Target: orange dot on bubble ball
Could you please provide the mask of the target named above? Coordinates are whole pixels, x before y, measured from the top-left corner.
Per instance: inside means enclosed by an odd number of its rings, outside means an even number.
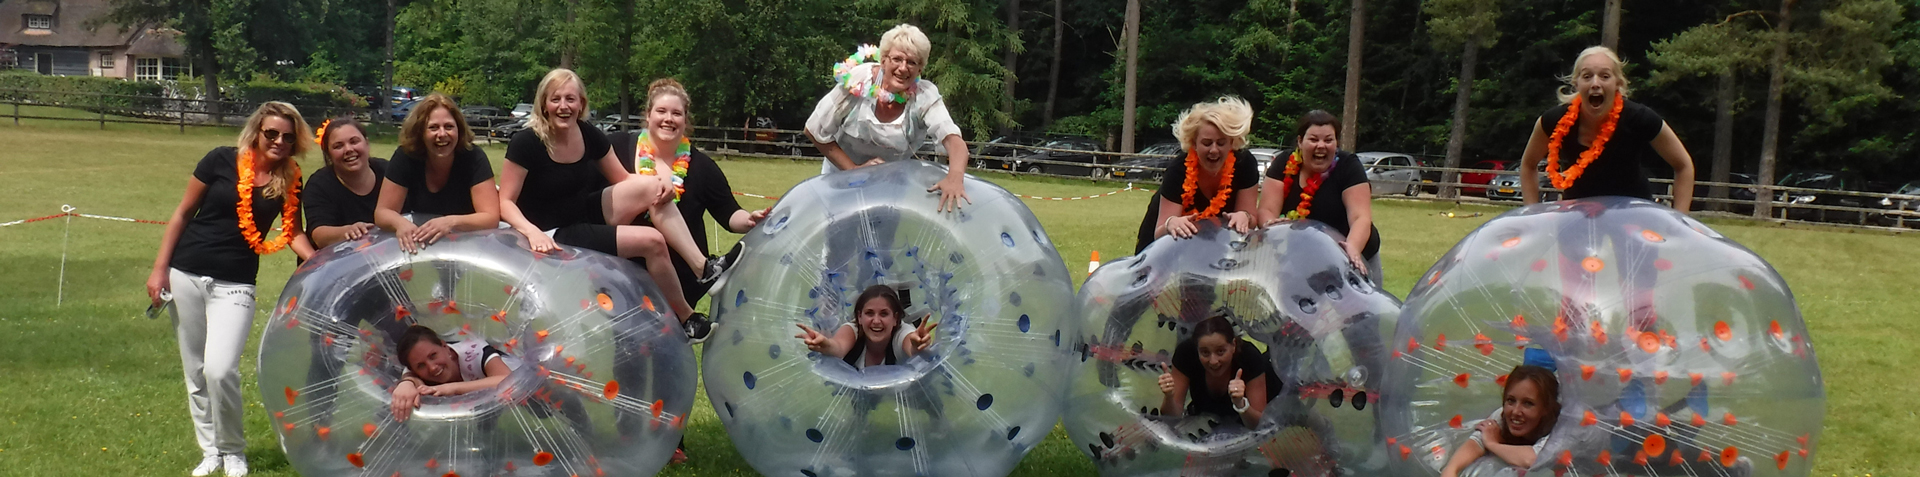
[[[1636,341],[1642,351],[1649,353],[1654,353],[1658,352],[1661,345],[1658,335],[1650,332],[1640,332]]]
[[[348,453],[345,458],[356,468],[363,468],[365,464],[361,453]]]
[[[1654,381],[1656,385],[1663,385],[1667,380],[1669,376],[1669,371],[1661,370],[1654,373]]]
[[[1719,457],[1719,461],[1723,467],[1731,467],[1735,465],[1739,457],[1739,450],[1733,446],[1728,446],[1722,450]],[[1703,452],[1703,458],[1705,455],[1703,450]]]
[[[596,295],[596,300],[600,308],[601,308],[605,311],[612,311],[613,305],[612,299],[605,293],[600,293]]]
[[[377,426],[370,422],[363,424],[362,429],[364,435],[371,437],[377,430]]]
[[[1463,416],[1457,414],[1448,421],[1449,427],[1454,428],[1461,428],[1463,423]]]
[[[1633,426],[1636,421],[1632,415],[1626,412],[1621,412],[1619,416],[1619,425],[1623,427],[1628,427]]]
[[[1581,365],[1581,374],[1582,380],[1590,380],[1596,370],[1595,366],[1589,365]]]
[[[1657,243],[1665,241],[1664,237],[1660,234],[1650,229],[1643,229],[1641,232],[1642,237],[1648,241]]]
[[[1581,422],[1581,426],[1591,426],[1598,423],[1598,417],[1590,410],[1584,412],[1583,418]]]
[[[554,455],[551,452],[541,451],[535,454],[532,461],[537,466],[544,466],[550,463],[554,459]]]
[[[618,381],[610,381],[603,387],[603,397],[608,400],[614,400],[618,395],[620,388]]]
[[[1518,237],[1514,237],[1506,239],[1502,243],[1503,248],[1511,248],[1517,246],[1522,240]]]
[[[1454,376],[1454,383],[1459,386],[1463,388],[1467,387],[1469,382],[1470,377],[1470,373],[1462,373]]]
[[[1666,441],[1664,437],[1658,434],[1651,434],[1645,440],[1642,447],[1645,452],[1649,455],[1657,456],[1664,453],[1666,446]]]
[[[1777,469],[1781,470],[1785,470],[1788,464],[1789,454],[1787,451],[1781,451],[1775,458]]]
[[[1597,273],[1604,269],[1604,262],[1596,257],[1587,257],[1580,262],[1583,269],[1590,273]]]
[[[1656,414],[1655,423],[1658,427],[1664,428],[1669,426],[1671,422],[1670,417],[1666,413],[1662,412]]]

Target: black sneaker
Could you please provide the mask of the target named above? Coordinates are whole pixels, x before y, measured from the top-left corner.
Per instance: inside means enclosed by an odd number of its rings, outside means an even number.
[[[737,242],[723,257],[711,258],[707,261],[703,276],[698,280],[703,284],[714,284],[719,277],[736,264],[738,259],[744,252],[744,242]]]
[[[713,328],[713,324],[704,313],[695,312],[686,320],[683,326],[691,343],[696,344],[702,343],[710,337]]]

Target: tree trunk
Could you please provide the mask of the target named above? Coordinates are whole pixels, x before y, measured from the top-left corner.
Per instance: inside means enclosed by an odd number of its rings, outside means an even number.
[[[1357,140],[1357,120],[1359,105],[1359,94],[1362,64],[1363,41],[1365,34],[1365,0],[1352,0],[1345,89],[1344,96],[1341,133],[1339,137],[1340,148],[1349,151],[1355,151]]]
[[[1621,3],[1625,0],[1605,0],[1605,5],[1601,45],[1618,52],[1619,34],[1619,25],[1621,21]]]
[[[378,104],[379,117],[375,118],[375,123],[392,118],[389,112],[392,105],[390,98],[393,87],[394,67],[394,47],[395,29],[397,18],[397,0],[386,0],[385,42],[383,81],[383,88],[375,100]]]
[[[1063,51],[1063,36],[1064,24],[1062,6],[1065,0],[1053,0],[1053,52],[1049,75],[1049,84],[1045,108],[1043,113],[1042,130],[1048,129],[1052,123],[1060,78],[1061,58]]]
[[[1463,151],[1466,138],[1468,117],[1474,73],[1477,56],[1479,34],[1464,42],[1460,71],[1458,76],[1457,91],[1450,134],[1447,146],[1445,168],[1458,168],[1462,162]],[[1440,193],[1441,198],[1458,198],[1458,190],[1450,186],[1443,186]],[[1442,182],[1447,183],[1459,182],[1459,174],[1455,172],[1445,172]]]
[[[1124,34],[1127,53],[1125,64],[1125,80],[1120,153],[1134,153],[1134,144],[1136,113],[1138,42],[1140,17],[1140,0],[1128,0],[1126,5]]]
[[[1018,54],[1016,49],[1020,32],[1019,14],[1020,0],[1007,0],[1007,26],[1012,36],[1008,45],[1003,59],[1007,74],[1004,84],[1004,91],[1002,108],[1007,117],[1007,121],[1002,123],[999,128],[1000,135],[1005,135],[1011,132],[1015,111],[1015,91],[1017,83],[1017,66]]]
[[[1779,137],[1779,125],[1783,99],[1785,64],[1788,52],[1788,34],[1790,30],[1790,9],[1795,0],[1782,0],[1776,31],[1777,35],[1770,64],[1770,74],[1767,105],[1765,113],[1762,148],[1756,173],[1758,185],[1762,186],[1754,212],[1754,218],[1770,218],[1774,193],[1763,187],[1773,184]]]
[[[1730,179],[1733,118],[1733,104],[1735,100],[1736,90],[1735,73],[1729,69],[1719,74],[1716,95],[1716,114],[1712,164],[1711,181],[1725,183]],[[1727,204],[1721,201],[1728,198],[1728,189],[1724,186],[1712,186],[1709,191],[1709,197],[1716,200],[1710,202],[1709,210],[1726,210]]]
[[[619,100],[620,100],[619,112],[622,123],[630,121],[632,90],[632,76],[630,64],[632,56],[633,36],[633,27],[635,15],[635,4],[637,0],[626,0],[623,4],[623,13],[622,30],[618,76],[620,80]],[[623,131],[629,130],[633,126],[625,124],[620,124],[619,129]]]
[[[562,44],[558,68],[573,69],[577,54],[577,43],[573,29],[576,19],[576,11],[579,4],[579,0],[568,0],[565,17],[567,31],[561,36]]]

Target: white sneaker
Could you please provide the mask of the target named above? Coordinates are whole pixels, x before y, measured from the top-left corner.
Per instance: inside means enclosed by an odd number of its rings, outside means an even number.
[[[222,462],[219,455],[206,455],[203,459],[191,472],[190,476],[197,477],[206,477],[221,467]]]
[[[242,477],[248,475],[247,461],[243,455],[235,454],[229,454],[223,456],[226,477]]]

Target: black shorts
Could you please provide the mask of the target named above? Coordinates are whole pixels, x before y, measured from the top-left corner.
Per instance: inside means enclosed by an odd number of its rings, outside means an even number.
[[[610,255],[618,256],[617,245],[617,226],[593,223],[577,223],[570,225],[563,226],[553,231],[552,237],[557,244],[589,249]]]

